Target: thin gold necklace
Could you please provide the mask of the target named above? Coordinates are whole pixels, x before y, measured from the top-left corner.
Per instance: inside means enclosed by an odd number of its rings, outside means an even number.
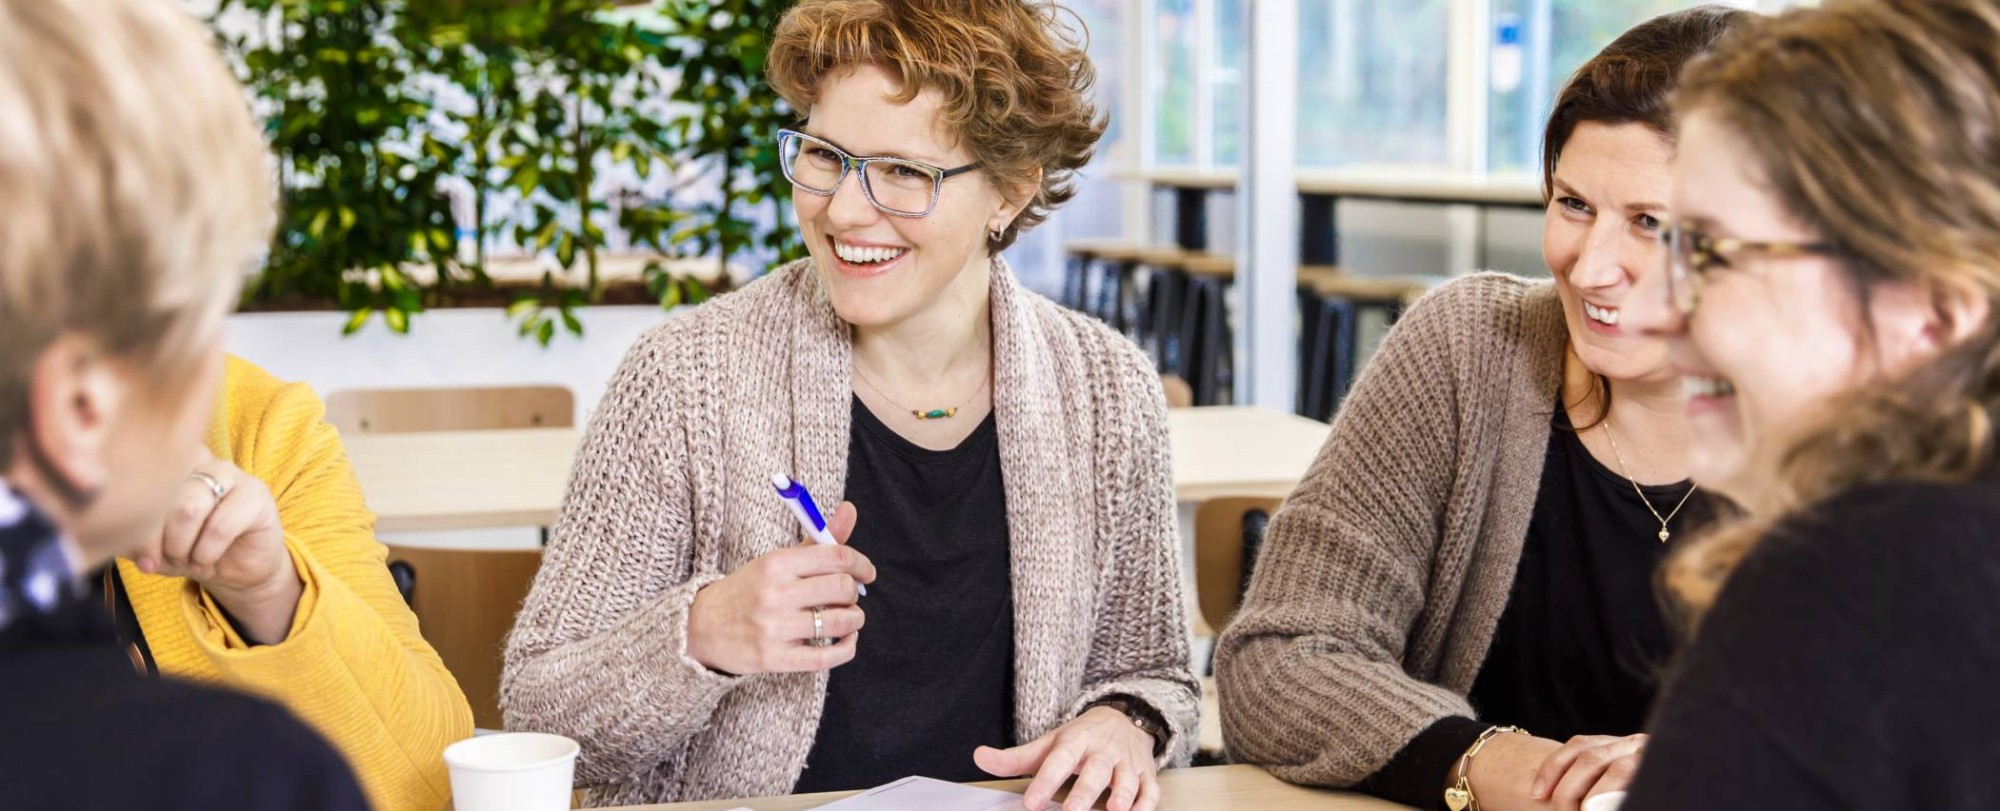
[[[954,417],[960,406],[956,405],[932,409],[912,409],[895,400],[870,379],[859,363],[855,363],[852,367],[858,377],[875,393],[899,409],[909,411],[918,420],[946,419]],[[968,402],[978,397],[990,384],[992,375],[989,370],[982,381],[980,388],[972,393],[969,397],[962,399],[961,403]]]
[[[1669,514],[1662,518],[1630,473],[1628,466],[1623,458],[1607,415],[1602,423],[1620,467],[1620,474],[1627,479],[1642,502],[1660,524],[1660,530],[1657,537],[1662,544],[1667,543],[1671,536],[1668,524],[1687,502],[1699,486],[1692,483],[1689,489]]]

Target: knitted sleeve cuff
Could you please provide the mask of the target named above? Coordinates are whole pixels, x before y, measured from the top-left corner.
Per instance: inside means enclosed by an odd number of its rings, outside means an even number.
[[[1076,717],[1098,702],[1114,697],[1127,698],[1150,709],[1162,719],[1167,737],[1155,764],[1162,769],[1187,765],[1192,759],[1197,742],[1195,733],[1199,710],[1199,698],[1178,681],[1167,679],[1132,678],[1090,686],[1071,708],[1070,718]]]
[[[1416,808],[1443,809],[1443,791],[1448,782],[1455,776],[1458,760],[1489,725],[1464,716],[1452,716],[1437,720],[1421,732],[1398,752],[1380,769],[1354,786],[1355,790]]]

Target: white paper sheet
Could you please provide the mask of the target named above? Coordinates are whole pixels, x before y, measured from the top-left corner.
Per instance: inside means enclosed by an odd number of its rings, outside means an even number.
[[[923,777],[908,777],[820,807],[815,811],[1016,811],[1021,808],[1021,795],[1016,793],[962,785]],[[1053,811],[1060,807],[1051,801],[1043,811]]]

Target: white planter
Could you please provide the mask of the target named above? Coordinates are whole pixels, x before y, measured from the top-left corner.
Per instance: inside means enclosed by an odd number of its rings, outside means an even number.
[[[578,311],[586,333],[582,339],[562,332],[547,348],[517,335],[517,328],[499,308],[436,309],[412,317],[410,335],[394,335],[377,318],[352,337],[340,335],[348,314],[340,312],[244,313],[229,318],[227,350],[265,368],[281,379],[305,382],[323,397],[335,391],[368,388],[414,388],[553,384],[567,387],[575,394],[577,426],[585,425],[625,352],[645,331],[674,316],[655,305],[585,307]]]

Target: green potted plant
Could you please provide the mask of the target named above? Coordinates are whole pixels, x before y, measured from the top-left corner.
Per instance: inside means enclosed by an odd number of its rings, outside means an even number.
[[[505,303],[521,334],[547,344],[561,331],[582,334],[576,308],[606,300],[601,264],[614,227],[629,245],[660,257],[714,257],[721,267],[753,250],[781,259],[802,253],[781,208],[788,192],[768,137],[789,115],[760,78],[766,34],[782,11],[783,2],[662,2],[649,14],[613,13],[613,0],[223,0],[218,12],[257,15],[265,38],[224,38],[270,124],[280,163],[284,218],[269,262],[245,295],[248,308],[336,307],[351,312],[345,330],[352,334],[378,313],[392,332],[408,333],[412,316],[430,307]],[[715,202],[686,208],[617,191],[601,181],[606,173],[643,179],[677,166],[713,179]],[[487,247],[501,239],[554,261],[555,268],[527,285],[496,284]],[[632,284],[666,308],[708,296],[705,285],[651,260]],[[470,227],[462,230],[446,188],[470,189]],[[662,119],[643,102],[669,98],[686,112]]]

